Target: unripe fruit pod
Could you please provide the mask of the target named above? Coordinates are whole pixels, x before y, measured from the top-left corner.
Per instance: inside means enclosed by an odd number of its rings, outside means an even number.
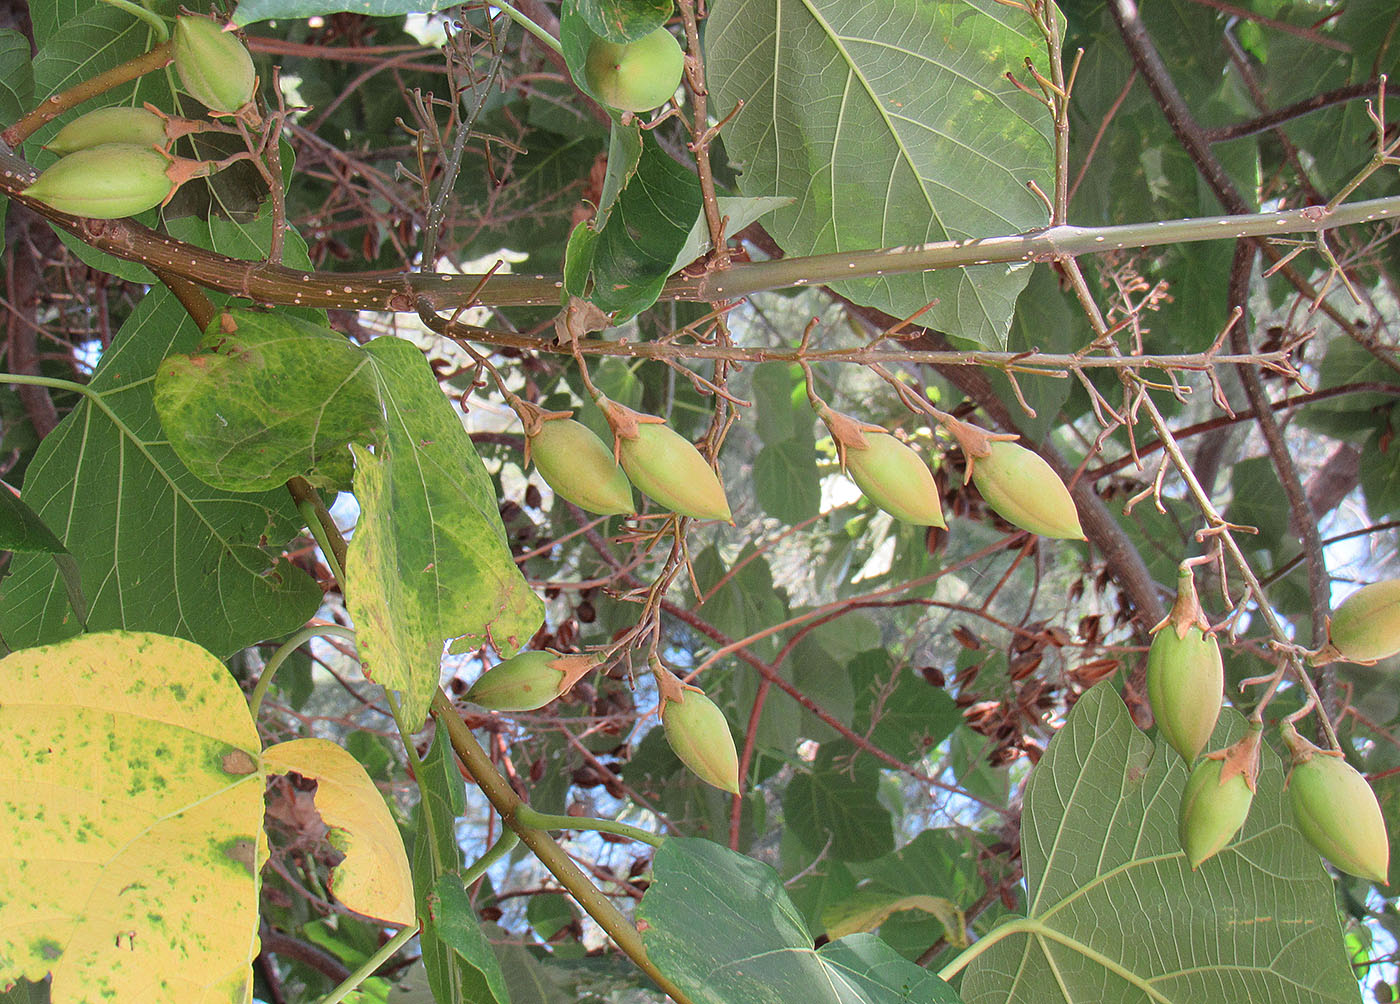
[[[684,67],[684,53],[674,36],[663,27],[633,42],[617,44],[597,36],[588,47],[584,69],[586,83],[595,96],[610,107],[635,112],[644,112],[659,107],[672,97],[680,81]]]
[[[653,500],[681,515],[699,519],[715,519],[730,523],[733,517],[723,489],[714,471],[695,447],[667,425],[646,422],[638,424],[636,437],[620,439],[620,464],[634,485]]]
[[[1179,816],[1178,839],[1193,870],[1225,847],[1246,821],[1254,794],[1244,776],[1236,773],[1221,784],[1221,776],[1225,761],[1207,758],[1202,760],[1193,768],[1184,790]]]
[[[687,689],[680,699],[663,698],[661,716],[667,741],[680,760],[700,779],[713,786],[739,795],[738,758],[732,735],[723,712],[707,697],[697,690]]]
[[[256,76],[251,57],[246,47],[233,33],[224,31],[222,26],[210,18],[198,16],[182,16],[177,18],[173,38],[173,60],[184,90],[211,111],[223,114],[233,114],[253,100]]]
[[[635,512],[630,483],[607,445],[587,427],[575,420],[555,418],[542,422],[538,433],[529,437],[529,453],[540,474],[556,493],[586,510],[605,515]]]
[[[62,158],[48,168],[22,193],[60,212],[96,219],[118,219],[142,212],[161,204],[176,185],[166,174],[171,160],[148,146],[114,143],[83,149]]]
[[[996,440],[988,443],[989,455],[970,458],[972,463],[972,480],[987,503],[997,514],[1018,527],[1048,538],[1081,540],[1085,538],[1074,502],[1065,484],[1045,460],[1034,452],[1009,441]]]
[[[1387,885],[1389,854],[1388,835],[1380,807],[1374,793],[1364,777],[1340,756],[1320,751],[1293,765],[1287,788],[1297,827],[1310,844],[1325,858],[1341,871]]]
[[[595,665],[588,656],[566,655],[548,651],[528,651],[505,660],[483,674],[464,695],[465,699],[492,711],[513,712],[531,711],[543,707],[565,692]]]
[[[1348,596],[1333,614],[1329,627],[1329,643],[1345,661],[1359,663],[1370,663],[1400,653],[1400,578],[1368,585]]]
[[[862,431],[863,436],[868,445],[862,448],[849,441],[844,444],[846,470],[866,497],[877,506],[902,521],[917,525],[946,527],[936,484],[929,468],[918,453],[886,432]]]
[[[1193,763],[1211,736],[1222,706],[1224,679],[1221,653],[1214,637],[1206,634],[1195,624],[1188,626],[1184,639],[1172,625],[1167,624],[1155,634],[1149,651],[1146,671],[1149,702],[1161,734],[1189,764]]]
[[[126,106],[96,109],[68,122],[44,147],[62,157],[83,149],[114,143],[123,143],[151,147],[166,144],[165,122],[161,117],[146,109]]]

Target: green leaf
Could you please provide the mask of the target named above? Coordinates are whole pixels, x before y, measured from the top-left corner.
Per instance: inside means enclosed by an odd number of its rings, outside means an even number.
[[[718,196],[717,203],[721,218],[728,217],[728,222],[725,228],[725,237],[733,236],[771,211],[792,203],[793,199],[789,197],[748,197]],[[707,219],[702,211],[697,217],[681,249],[677,254],[670,270],[672,274],[709,252],[712,245]]]
[[[538,937],[547,942],[563,928],[575,922],[577,917],[567,897],[563,895],[537,895],[531,897],[526,910],[526,918]]]
[[[456,838],[456,819],[463,813],[465,804],[463,779],[457,770],[445,729],[438,729],[425,756],[417,765],[415,773],[421,796],[413,811],[415,840],[412,852],[412,871],[419,919],[423,927],[420,943],[428,983],[438,1004],[484,1001],[483,972],[489,984],[489,964],[485,959],[477,959],[470,931],[463,930],[467,920],[457,908],[456,889],[461,886],[462,854]]]
[[[614,43],[627,43],[640,38],[663,26],[674,12],[674,0],[570,0],[565,5],[565,11],[579,15],[594,33]]]
[[[6,550],[21,552],[65,553],[66,549],[62,542],[44,522],[37,513],[5,486],[0,486],[0,551]]]
[[[438,682],[442,642],[460,638],[470,648],[490,641],[506,656],[528,641],[543,620],[543,606],[513,562],[499,514],[495,489],[451,402],[444,396],[422,352],[406,341],[384,336],[366,346],[388,419],[387,443],[374,455],[355,446],[355,492],[363,510],[347,557],[348,603],[366,668],[377,684],[403,692],[403,712],[411,729],[420,726]]]
[[[867,736],[874,745],[904,761],[915,762],[932,752],[962,721],[961,712],[945,689],[932,686],[913,670],[898,671],[891,688],[890,673],[882,664],[884,671],[872,679],[859,680],[857,712],[854,728],[859,733]]]
[[[1377,437],[1366,443],[1362,451],[1360,463],[1360,482],[1366,498],[1367,509],[1373,519],[1390,517],[1400,510],[1400,444],[1390,441],[1387,449],[1382,449]]]
[[[81,585],[81,571],[76,561],[53,532],[33,510],[5,486],[0,485],[0,549],[18,552],[39,552],[51,555],[62,581],[68,601],[81,625],[86,626],[88,614],[88,604]]]
[[[600,231],[605,225],[616,201],[638,170],[643,152],[643,141],[640,125],[635,122],[625,126],[614,119],[610,131],[606,171],[599,201],[599,205],[590,229]]]
[[[0,31],[0,121],[8,125],[15,122],[32,107],[34,96],[33,78],[30,63],[30,50],[28,40],[16,30],[4,29]],[[0,213],[0,225],[3,225],[3,213]]]
[[[821,492],[820,476],[817,469],[815,449],[811,442],[790,440],[774,445],[764,446],[755,458],[752,473],[753,489],[756,500],[766,514],[787,524],[794,525],[816,516],[820,512]]]
[[[829,938],[837,939],[850,934],[876,930],[894,914],[907,911],[916,911],[933,916],[944,928],[944,934],[952,943],[961,947],[966,946],[966,935],[963,929],[964,919],[953,903],[946,898],[922,894],[907,895],[893,891],[861,890],[850,898],[831,905],[823,911],[822,920]]]
[[[984,842],[972,831],[960,828],[925,829],[897,851],[869,862],[848,865],[849,870],[860,882],[859,893],[883,893],[895,899],[912,895],[930,896],[950,901],[958,909],[966,911],[1002,877],[1010,877],[1005,859],[986,855]],[[891,916],[880,925],[880,937],[906,957],[917,958],[941,936],[956,944],[964,937],[950,932],[937,917],[918,912],[900,912]]]
[[[1153,743],[1135,726],[1121,700],[1108,684],[1100,684],[1081,697],[1029,780],[1023,817],[1022,846],[1029,912],[988,934],[998,940],[969,963],[960,991],[968,1004],[1174,1002],[1287,1000],[1317,1002],[1356,1002],[1358,989],[1344,950],[1331,880],[1286,816],[1279,759],[1267,748],[1250,817],[1235,842],[1192,872],[1177,842],[1177,811],[1188,770],[1165,746],[1154,754]],[[1227,711],[1212,748],[1243,732],[1241,717]]]
[[[101,3],[92,3],[71,11],[54,14],[57,19],[41,34],[42,13],[36,13],[35,27],[39,48],[32,62],[34,94],[45,97],[55,94],[144,53],[158,41],[151,27],[127,12]],[[183,99],[188,110],[194,112],[195,105],[187,97],[177,97],[170,84],[174,74],[152,73],[103,93],[100,104],[82,106],[49,124],[31,139],[31,144],[44,141],[68,120],[95,107],[114,104],[140,104],[146,100],[171,113],[177,113]]]
[[[90,627],[140,629],[189,638],[222,658],[259,640],[295,631],[313,613],[322,597],[314,582],[280,555],[302,524],[286,491],[234,495],[213,490],[186,469],[167,443],[153,405],[152,382],[159,363],[168,353],[192,350],[200,334],[176,299],[162,289],[143,298],[105,353],[89,385],[101,406],[86,398],[41,445],[27,473],[22,497],[58,535],[78,562],[91,607]],[[0,632],[13,647],[26,647],[71,635],[77,630],[64,592],[47,557],[19,555],[0,610]]]
[[[801,436],[805,430],[807,440],[813,440],[814,416],[805,399],[805,391],[801,369],[794,364],[774,361],[762,363],[754,368],[752,374],[752,395],[754,399],[756,420],[756,432],[764,444],[773,445]]]
[[[626,183],[592,244],[586,267],[592,271],[592,287],[588,297],[601,310],[615,314],[615,322],[626,320],[655,302],[696,218],[700,203],[699,184],[694,175],[666,154],[649,133],[644,136],[641,157],[635,177]],[[569,264],[570,271],[583,275],[584,263],[580,260]]]
[[[460,875],[453,873],[439,875],[434,887],[433,930],[443,943],[452,949],[452,957],[462,981],[462,999],[477,1004],[510,1004],[500,964],[481,930],[468,893]]]
[[[786,823],[811,851],[818,852],[828,847],[827,853],[838,861],[867,861],[894,850],[893,821],[879,799],[880,770],[869,757],[860,756],[850,768],[838,769],[828,743],[824,744],[818,762],[810,772],[797,775],[789,784],[783,802]],[[852,747],[838,743],[842,753],[849,754]]]
[[[733,562],[726,564],[715,547],[708,548],[698,556],[693,565],[703,599],[695,608],[709,623],[733,640],[744,638],[784,619],[787,609],[783,598],[775,589],[771,570],[765,557],[750,544],[745,547]],[[754,650],[766,656],[776,651],[775,639],[765,638],[755,644]]]
[[[5,869],[0,869],[0,896],[6,922],[0,926],[0,987],[21,976],[35,981],[52,972],[51,998],[57,1004],[102,1000],[247,1000],[257,943],[258,869],[267,855],[262,825],[264,780],[257,766],[260,743],[243,695],[218,658],[186,641],[144,633],[110,632],[16,653],[0,662],[0,751],[6,794],[0,802],[0,828],[6,835]]]
[[[157,373],[154,404],[174,449],[189,469],[212,486],[235,492],[268,490],[282,485],[292,476],[301,475],[320,487],[335,489],[348,485],[350,470],[349,442],[373,443],[382,434],[383,420],[376,384],[363,351],[329,328],[302,321],[284,312],[263,313],[241,310],[216,317],[194,355],[175,354],[163,361]]]
[[[813,950],[813,940],[774,869],[704,839],[669,838],[659,848],[654,859],[654,880],[637,911],[648,926],[642,935],[650,959],[698,1004],[891,1004],[955,1004],[960,999],[946,983],[902,957],[872,935],[854,935]]]
[[[1023,75],[1026,57],[1044,69],[1046,55],[1038,33],[1025,13],[989,0],[948,3],[855,4],[838,0],[723,0],[713,5],[706,30],[706,68],[715,114],[722,119],[742,100],[745,106],[725,130],[726,151],[739,168],[742,193],[753,196],[792,196],[797,202],[768,216],[767,228],[790,257],[1014,233],[1045,224],[1045,208],[1026,187],[1031,179],[1048,191],[1051,166],[1050,120],[1043,106],[1007,81],[1007,72]],[[1031,271],[1003,265],[835,283],[837,290],[857,301],[904,317],[938,300],[921,319],[983,346],[1004,346],[1017,296]]]
[[[1288,534],[1289,514],[1286,497],[1279,484],[1278,474],[1269,456],[1250,458],[1233,463],[1230,469],[1230,481],[1234,495],[1227,513],[1231,522],[1255,527],[1260,533],[1242,536],[1242,544],[1247,548],[1273,549]]]
[[[450,3],[440,3],[435,0],[326,0],[245,0],[237,5],[233,18],[235,24],[242,26],[269,19],[286,20],[304,19],[319,15],[348,12],[375,18],[386,18],[413,13],[434,13],[455,6]]]

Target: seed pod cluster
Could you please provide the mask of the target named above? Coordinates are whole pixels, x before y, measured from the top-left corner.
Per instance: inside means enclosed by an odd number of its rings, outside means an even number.
[[[80,115],[62,127],[45,146],[61,157],[22,193],[57,211],[93,219],[116,219],[134,215],[167,203],[181,184],[195,177],[209,176],[228,162],[192,160],[170,155],[169,150],[176,137],[210,128],[209,124],[169,117],[150,107],[117,106],[102,108]],[[250,56],[241,42],[208,18],[184,16],[177,19],[172,47],[175,65],[187,90],[214,111],[252,115],[251,102],[255,80]]]

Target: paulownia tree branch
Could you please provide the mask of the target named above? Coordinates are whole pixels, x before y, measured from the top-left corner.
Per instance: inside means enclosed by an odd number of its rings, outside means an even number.
[[[1214,153],[1172,79],[1142,21],[1134,0],[1110,0],[1109,7],[1136,67],[1141,71],[1178,139],[1224,207],[1232,213],[1248,212],[1247,204]],[[1296,524],[1307,560],[1314,640],[1319,645],[1325,636],[1325,618],[1330,607],[1325,562],[1317,529],[1298,476],[1257,372],[1251,367],[1236,368],[1290,505],[1291,521]],[[1252,241],[1241,240],[1232,266],[1228,306],[1232,307],[1247,305],[1248,279],[1256,246],[1277,261],[1277,251]],[[1240,323],[1232,328],[1230,337],[1235,350],[1248,349],[1247,325]],[[1344,318],[1333,317],[1348,332],[1353,328]]]
[[[663,289],[661,299],[712,302],[734,299],[759,291],[901,272],[925,271],[978,264],[1043,261],[1094,253],[1196,241],[1319,232],[1344,226],[1400,217],[1400,196],[1344,205],[1329,214],[1315,207],[1281,212],[1149,222],[1101,228],[1056,226],[1019,234],[740,264],[695,276],[674,276]],[[95,221],[64,215],[21,195],[36,174],[25,161],[0,147],[0,195],[26,205],[99,250],[261,304],[415,313],[420,307],[447,312],[476,303],[498,306],[561,306],[562,279],[541,275],[494,275],[480,288],[483,276],[408,272],[393,276],[301,271],[265,262],[234,259],[175,239],[129,220]],[[487,342],[493,333],[474,328],[474,337]],[[536,341],[535,348],[546,349],[549,344]]]

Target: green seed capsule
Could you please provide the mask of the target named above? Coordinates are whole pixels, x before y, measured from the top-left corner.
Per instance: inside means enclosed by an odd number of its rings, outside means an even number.
[[[1329,641],[1345,661],[1367,664],[1400,653],[1400,578],[1367,585],[1348,596],[1332,615],[1329,630]]]
[[[1319,853],[1341,871],[1384,884],[1388,882],[1389,844],[1387,830],[1376,796],[1363,776],[1339,756],[1319,752],[1294,765],[1288,781],[1288,794],[1298,829]]]
[[[866,430],[862,433],[868,445],[863,448],[851,443],[845,444],[845,462],[847,471],[865,496],[873,503],[899,520],[916,525],[945,527],[938,490],[930,469],[918,453],[887,433]]]
[[[118,219],[136,214],[161,204],[175,186],[166,173],[171,161],[153,148],[134,144],[114,143],[81,149],[62,158],[43,172],[23,193],[60,212],[95,219]]]
[[[549,651],[528,651],[505,660],[483,674],[465,695],[465,699],[489,710],[504,712],[532,711],[545,706],[569,689],[596,664],[588,656],[564,655]]]
[[[723,712],[705,694],[688,689],[680,700],[663,699],[661,715],[667,741],[680,760],[700,779],[713,786],[735,794],[739,794],[738,757],[732,735]]]
[[[732,515],[722,486],[710,465],[692,444],[666,425],[650,422],[638,424],[636,437],[620,439],[620,463],[633,484],[653,500],[681,515],[699,519],[715,519],[730,523]]]
[[[1225,847],[1246,821],[1254,794],[1244,776],[1236,774],[1222,784],[1220,780],[1224,762],[1218,759],[1203,759],[1193,768],[1184,791],[1180,810],[1178,838],[1193,870]]]
[[[990,455],[973,458],[972,479],[982,496],[995,512],[1018,527],[1049,538],[1083,540],[1085,536],[1072,498],[1064,483],[1046,461],[1036,453],[1009,441],[993,441],[988,444]]]
[[[121,106],[98,109],[80,116],[66,124],[44,147],[62,157],[80,150],[107,144],[120,143],[151,147],[166,144],[165,124],[161,117],[143,108]]]
[[[588,511],[604,515],[636,512],[630,482],[608,446],[586,426],[574,420],[557,418],[543,422],[538,433],[529,438],[530,455],[541,476],[557,494]]]
[[[684,67],[684,53],[674,36],[663,27],[631,43],[618,44],[596,37],[588,47],[583,74],[590,89],[602,101],[613,108],[641,112],[657,108],[671,98],[680,82]]]
[[[1194,625],[1188,627],[1184,638],[1179,637],[1174,625],[1167,624],[1155,634],[1149,653],[1146,671],[1149,701],[1161,734],[1189,764],[1193,763],[1212,734],[1223,703],[1223,664],[1217,641]]]
[[[211,111],[223,114],[234,114],[253,99],[255,89],[256,76],[250,53],[234,33],[223,31],[222,26],[210,18],[197,16],[177,17],[173,38],[174,63],[184,90]]]

